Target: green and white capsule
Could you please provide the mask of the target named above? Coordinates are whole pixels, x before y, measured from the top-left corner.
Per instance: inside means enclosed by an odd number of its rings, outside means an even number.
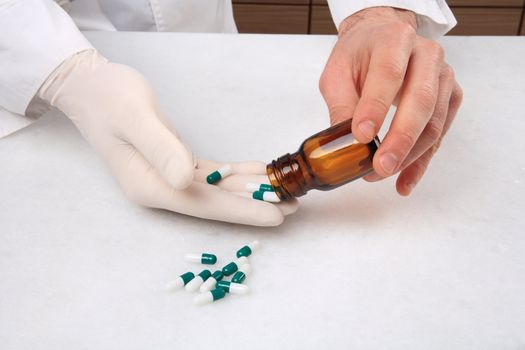
[[[232,166],[228,164],[222,167],[208,175],[206,179],[208,184],[214,184],[221,180],[222,179],[230,175],[233,171]]]
[[[215,264],[217,262],[217,258],[216,255],[208,253],[190,253],[185,255],[185,260],[194,263],[198,263],[202,264],[211,265]]]
[[[231,280],[231,282],[238,283],[243,283],[248,275],[251,273],[251,266],[250,264],[247,264],[240,266],[238,270],[233,276]]]
[[[206,292],[211,290],[215,288],[218,281],[223,280],[221,279],[225,276],[224,275],[221,270],[216,270],[200,287],[200,292]]]
[[[244,256],[239,258],[235,261],[230,263],[223,267],[222,271],[225,276],[229,276],[236,272],[239,268],[239,266],[249,263],[248,259]]]
[[[254,199],[268,202],[277,203],[281,201],[275,192],[261,191],[257,191],[253,192],[252,197]]]
[[[194,273],[190,272],[188,272],[181,275],[176,279],[170,282],[166,285],[166,290],[171,292],[181,288],[188,284],[195,277]]]
[[[224,289],[220,288],[219,288],[214,289],[214,290],[197,295],[194,299],[194,304],[199,306],[202,305],[209,304],[217,300],[222,299],[226,295],[226,291]]]
[[[246,256],[246,257],[251,255],[252,253],[258,249],[260,245],[259,241],[256,240],[242,247],[236,252],[236,256],[239,257]]]
[[[228,293],[235,294],[239,294],[243,295],[248,293],[249,289],[247,285],[225,281],[219,281],[217,284],[217,289],[223,289]]]
[[[211,276],[211,272],[207,269],[202,271],[190,281],[187,283],[185,287],[186,291],[191,292],[198,290],[201,285]]]
[[[267,184],[248,183],[246,186],[247,191],[252,193],[257,191],[261,191],[274,192],[274,188],[271,185]]]

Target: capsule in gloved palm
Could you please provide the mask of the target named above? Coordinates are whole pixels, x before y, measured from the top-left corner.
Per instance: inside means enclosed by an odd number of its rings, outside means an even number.
[[[241,266],[240,266],[238,270],[233,276],[231,280],[231,282],[238,283],[243,283],[247,276],[251,271],[251,267],[250,264],[245,264]]]
[[[222,280],[223,276],[224,276],[221,270],[216,270],[200,287],[200,292],[206,292],[211,290],[215,288],[218,281]]]
[[[272,186],[267,184],[247,183],[246,186],[247,191],[252,193],[256,191],[265,191],[274,192],[274,190]]]
[[[181,288],[186,285],[195,277],[194,273],[190,272],[188,272],[181,275],[176,279],[170,282],[166,285],[166,290],[169,291],[174,291]]]
[[[186,291],[191,292],[195,291],[211,276],[211,272],[207,269],[202,271],[189,282],[187,283],[185,287]]]
[[[244,256],[242,256],[235,261],[230,263],[223,267],[222,271],[225,276],[229,276],[236,272],[240,266],[248,263],[248,259]]]
[[[199,263],[208,265],[212,265],[216,263],[217,259],[216,255],[208,253],[190,253],[185,255],[185,260],[191,262],[195,263]]]
[[[208,175],[206,179],[208,184],[214,184],[221,180],[222,179],[230,175],[233,171],[232,166],[228,164],[222,167]]]
[[[252,193],[252,198],[258,200],[264,201],[267,202],[278,203],[281,201],[280,199],[275,192],[263,191],[256,191]]]
[[[194,304],[197,305],[203,305],[211,303],[222,298],[226,295],[226,291],[224,289],[218,288],[211,291],[199,294],[194,299]]]
[[[250,255],[259,248],[260,244],[258,240],[255,240],[249,244],[242,247],[236,252],[236,256],[239,258],[243,256],[247,256],[246,257]]]
[[[225,292],[233,294],[242,294],[242,295],[246,294],[250,291],[249,290],[248,286],[242,284],[230,282],[228,281],[221,281],[217,282],[217,289],[221,288],[225,290]]]

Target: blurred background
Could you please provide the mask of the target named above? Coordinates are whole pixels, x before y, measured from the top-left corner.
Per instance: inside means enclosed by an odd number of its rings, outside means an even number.
[[[271,33],[294,34],[336,34],[336,29],[332,21],[326,0],[233,0],[234,16],[240,33]],[[525,35],[525,29],[523,25],[524,6],[525,0],[449,0],[448,2],[458,21],[458,25],[447,35]]]

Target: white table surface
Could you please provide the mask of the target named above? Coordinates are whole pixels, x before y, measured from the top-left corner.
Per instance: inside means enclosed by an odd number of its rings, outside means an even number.
[[[525,349],[525,61],[525,38],[479,38],[457,37],[441,41],[465,91],[464,106],[424,179],[408,199],[395,194],[394,179],[372,184],[360,181],[331,192],[308,194],[301,202],[301,209],[278,228],[256,228],[201,220],[177,214],[138,207],[128,202],[105,167],[72,125],[60,113],[49,113],[35,124],[0,141],[0,349],[184,349],[227,348],[264,349]],[[222,160],[260,159],[266,161],[297,148],[305,137],[328,126],[327,112],[317,88],[318,78],[335,39],[328,36],[271,36],[111,33],[87,33],[89,39],[108,58],[134,66],[153,82],[162,105],[199,156]],[[163,284],[192,267],[181,258],[185,252],[208,251],[216,253],[226,263],[238,247],[257,238],[264,246],[252,259],[254,273],[247,281],[253,292],[249,297],[230,297],[203,308],[194,307],[188,293],[166,294]]]

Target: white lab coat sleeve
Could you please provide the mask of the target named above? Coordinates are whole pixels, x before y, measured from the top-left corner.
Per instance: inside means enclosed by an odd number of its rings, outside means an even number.
[[[27,107],[46,78],[68,57],[79,52],[93,47],[79,31],[67,13],[51,0],[0,0],[0,138],[32,122],[32,118],[25,116]]]
[[[445,0],[328,0],[329,5],[333,20],[337,28],[344,19],[353,14],[366,8],[381,6],[395,7],[412,11],[417,14],[418,34],[425,37],[435,39],[443,35],[455,26],[457,22]]]

